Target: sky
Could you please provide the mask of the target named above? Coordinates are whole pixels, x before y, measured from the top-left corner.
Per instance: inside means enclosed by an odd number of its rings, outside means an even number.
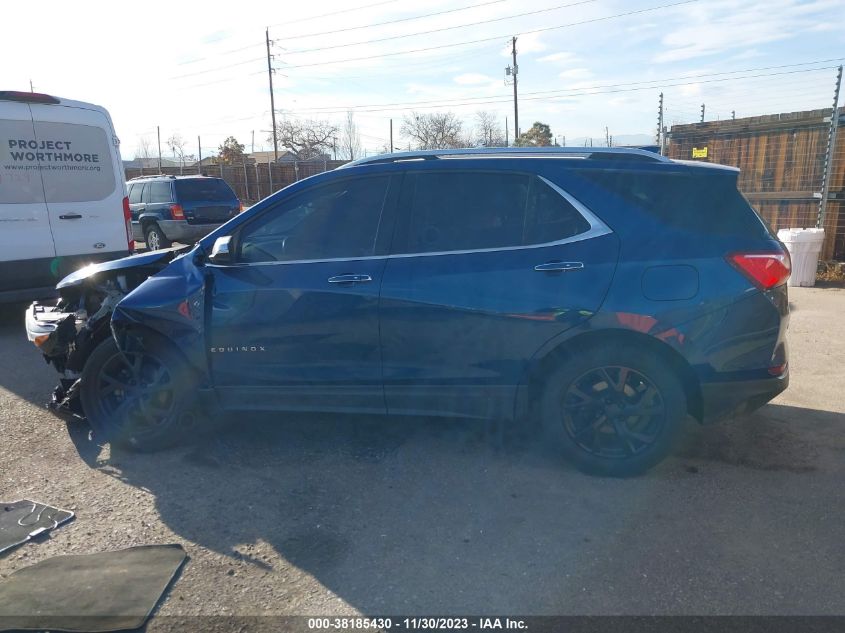
[[[520,129],[527,130],[535,120],[549,124],[558,142],[604,144],[608,134],[617,142],[646,142],[656,130],[659,95],[663,91],[665,124],[697,121],[704,102],[706,120],[831,107],[837,66],[845,61],[845,0],[431,0],[324,0],[320,2],[147,2],[129,7],[121,2],[5,2],[1,45],[0,89],[33,90],[101,105],[111,112],[125,160],[134,157],[143,138],[155,148],[158,125],[164,157],[170,156],[166,140],[176,133],[187,141],[186,153],[197,154],[199,136],[203,157],[214,153],[226,137],[235,136],[248,150],[272,150],[265,28],[269,27],[277,118],[325,120],[339,125],[352,110],[366,153],[378,153],[388,146],[392,118],[395,147],[406,148],[409,140],[401,134],[402,119],[411,112],[453,111],[472,129],[477,111],[491,111],[513,139],[513,89],[504,73],[511,61],[511,37],[517,37]]]

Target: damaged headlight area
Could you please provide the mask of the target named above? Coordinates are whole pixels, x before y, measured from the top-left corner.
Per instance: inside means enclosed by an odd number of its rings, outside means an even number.
[[[129,258],[91,267],[78,271],[58,284],[60,298],[49,301],[36,301],[27,308],[25,321],[28,339],[40,350],[48,364],[52,364],[61,376],[48,405],[52,409],[65,411],[81,417],[83,413],[78,396],[81,373],[89,355],[101,342],[111,335],[110,320],[116,305],[129,293],[152,275],[161,270],[178,253],[174,251],[171,255],[150,261],[149,257]],[[117,262],[128,262],[134,259],[130,265],[115,266]]]

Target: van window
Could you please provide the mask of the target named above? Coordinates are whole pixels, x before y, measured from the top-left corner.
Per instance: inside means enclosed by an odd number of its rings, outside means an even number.
[[[22,204],[44,202],[44,191],[37,163],[33,161],[20,160],[12,156],[11,152],[20,140],[35,142],[32,120],[16,120],[0,119],[0,203],[18,203]]]
[[[148,198],[148,203],[166,203],[171,202],[171,183],[168,181],[153,181],[146,184],[149,191]]]
[[[144,183],[137,183],[129,186],[129,204],[135,204],[140,203],[142,199],[142,194],[144,186]]]
[[[23,162],[40,166],[47,202],[75,202],[103,200],[115,192],[116,182],[109,138],[102,128],[84,125],[39,121],[34,121],[36,141],[15,154]]]

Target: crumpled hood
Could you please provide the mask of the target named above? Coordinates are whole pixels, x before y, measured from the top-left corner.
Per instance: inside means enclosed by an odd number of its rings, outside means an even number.
[[[139,267],[162,261],[168,261],[193,247],[187,246],[178,246],[165,249],[133,255],[118,259],[86,266],[68,275],[57,284],[56,289],[62,289],[78,285],[93,275],[103,272]]]

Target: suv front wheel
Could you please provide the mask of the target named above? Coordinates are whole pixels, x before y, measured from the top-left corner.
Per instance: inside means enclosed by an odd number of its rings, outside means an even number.
[[[149,250],[158,250],[170,247],[172,243],[165,235],[158,224],[154,223],[146,225],[144,232],[145,242]]]
[[[669,454],[684,423],[687,411],[685,394],[682,385],[666,362],[658,355],[644,348],[624,344],[598,346],[579,352],[568,358],[546,381],[541,407],[544,429],[553,436],[565,455],[582,471],[590,474],[621,477],[641,474],[661,461]]]

